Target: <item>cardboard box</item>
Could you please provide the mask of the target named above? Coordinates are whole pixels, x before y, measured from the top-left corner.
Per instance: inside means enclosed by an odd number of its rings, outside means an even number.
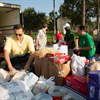
[[[49,61],[54,62],[58,64],[62,64],[66,62],[66,61],[70,59],[70,55],[61,55],[59,56],[53,57],[49,57]]]

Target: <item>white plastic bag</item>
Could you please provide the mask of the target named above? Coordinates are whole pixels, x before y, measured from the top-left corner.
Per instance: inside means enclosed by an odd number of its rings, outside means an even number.
[[[26,84],[29,88],[31,90],[32,90],[34,83],[35,85],[38,80],[38,77],[33,73],[28,73],[28,75],[27,75],[22,79]]]
[[[17,70],[11,70],[7,73],[10,75],[11,79],[16,73],[21,72]]]
[[[12,79],[11,81],[15,81],[20,80],[24,81],[27,86],[28,86],[31,91],[32,89],[34,84],[37,82],[38,78],[34,73],[28,73],[28,75],[25,71],[21,71],[21,72],[16,73]]]
[[[44,93],[46,90],[46,84],[45,84],[37,83],[39,84],[35,84],[33,87],[33,94],[36,95],[40,93]]]
[[[86,59],[87,58],[78,56],[75,54],[73,54],[71,58],[72,62],[71,61],[72,74],[73,75],[84,75],[85,73],[85,63]]]
[[[53,81],[55,77],[53,76],[48,79],[45,79],[44,76],[40,76],[39,81],[37,82],[41,81],[45,84],[48,84],[50,86],[55,86],[55,82]]]
[[[45,79],[44,76],[40,76],[39,81],[37,82],[38,83],[33,86],[33,90],[32,90],[34,95],[36,95],[40,93],[44,93],[47,92],[50,87],[55,85],[55,82],[51,81],[54,80],[55,77],[54,76],[49,78],[50,79]]]
[[[0,71],[0,84],[7,82],[10,80],[10,76],[5,70],[1,68]]]
[[[34,96],[32,93],[23,81],[14,81],[16,82],[11,82],[5,83],[0,86],[0,100],[31,100]]]
[[[24,71],[19,71],[21,72],[17,72],[12,78],[11,81],[23,80],[22,79],[28,74]]]

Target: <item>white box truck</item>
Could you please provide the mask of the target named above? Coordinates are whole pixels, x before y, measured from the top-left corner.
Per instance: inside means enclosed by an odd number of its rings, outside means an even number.
[[[6,3],[4,3],[0,2],[0,27],[2,30],[2,31],[7,37],[13,34],[13,29],[14,25],[18,24],[22,24],[23,26],[23,21],[21,9],[21,5],[12,4]]]

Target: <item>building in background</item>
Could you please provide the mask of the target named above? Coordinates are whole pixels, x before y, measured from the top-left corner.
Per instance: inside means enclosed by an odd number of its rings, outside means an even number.
[[[65,23],[69,23],[71,26],[71,20],[66,18],[67,17],[62,18],[58,18],[57,21],[57,29],[58,27],[61,32],[63,31],[65,34],[65,29],[64,31],[63,27]],[[75,25],[75,23],[72,28],[74,30],[78,29],[77,28]]]

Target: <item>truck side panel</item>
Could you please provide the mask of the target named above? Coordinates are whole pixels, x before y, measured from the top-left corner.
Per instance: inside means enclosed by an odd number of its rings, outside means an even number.
[[[3,13],[0,14],[0,27],[3,31],[2,32],[7,36],[14,34],[13,33],[13,26],[16,24],[20,24],[20,10],[18,9],[15,10]]]

